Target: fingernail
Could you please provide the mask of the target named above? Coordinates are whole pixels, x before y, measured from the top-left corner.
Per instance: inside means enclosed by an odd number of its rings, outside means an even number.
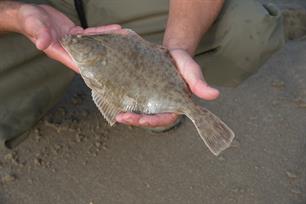
[[[133,123],[133,120],[131,118],[127,118],[123,120],[124,122],[129,124]]]
[[[143,118],[140,118],[139,123],[139,124],[143,125],[148,122]]]
[[[139,123],[141,126],[148,127],[150,126],[150,123],[144,119],[142,117],[139,121]]]
[[[210,86],[208,86],[208,90],[211,95],[219,94],[219,90]]]

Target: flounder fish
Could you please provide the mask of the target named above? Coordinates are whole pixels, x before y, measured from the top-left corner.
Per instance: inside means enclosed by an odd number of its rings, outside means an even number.
[[[186,115],[194,124],[199,134],[211,152],[216,155],[229,147],[234,137],[233,131],[215,115],[206,109],[197,105],[192,101],[190,90],[177,69],[174,61],[168,51],[160,45],[154,44],[145,40],[131,30],[126,29],[123,33],[117,32],[94,35],[67,35],[60,40],[61,44],[68,53],[79,68],[82,77],[87,85],[92,91],[92,98],[100,111],[111,126],[116,123],[116,115],[121,112],[133,112],[145,114],[150,114],[165,113],[169,112]]]

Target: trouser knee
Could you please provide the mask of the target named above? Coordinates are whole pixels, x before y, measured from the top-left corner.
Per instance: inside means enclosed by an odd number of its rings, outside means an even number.
[[[236,86],[249,76],[256,72],[262,64],[284,45],[284,36],[281,13],[274,5],[263,5],[254,1],[242,1],[245,2],[238,5],[239,0],[232,0],[232,4],[226,4],[223,12],[214,29],[216,40],[212,48],[196,56],[203,69],[203,71],[208,82],[213,84],[229,86]],[[222,29],[217,27],[222,25]]]

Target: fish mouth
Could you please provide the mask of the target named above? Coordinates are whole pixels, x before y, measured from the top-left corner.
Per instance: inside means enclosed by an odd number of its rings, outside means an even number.
[[[77,65],[78,65],[78,63],[74,58],[71,53],[69,49],[69,45],[73,42],[73,38],[71,37],[74,35],[69,34],[64,35],[61,39],[58,40],[59,43],[65,51],[69,56],[73,62]],[[80,71],[81,71],[80,67],[79,70]]]
[[[68,34],[64,35],[59,41],[58,39],[59,43],[63,46],[61,47],[67,47],[72,44],[77,43],[78,43],[79,39],[80,39],[84,36],[80,34]]]
[[[71,39],[72,35],[71,34],[67,34],[62,37],[62,38],[58,40],[61,46],[65,48],[70,41],[71,43]]]
[[[71,36],[72,35],[68,34],[62,37],[62,38],[58,40],[59,43],[66,52],[70,55],[70,53],[68,47],[69,44],[71,40]],[[71,55],[70,57],[72,57]]]

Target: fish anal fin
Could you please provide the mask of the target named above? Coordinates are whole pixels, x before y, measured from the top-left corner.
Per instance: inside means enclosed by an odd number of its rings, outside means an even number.
[[[103,96],[98,93],[94,91],[92,91],[92,96],[94,103],[95,103],[99,110],[110,125],[111,126],[113,126],[116,122],[116,117],[119,112],[122,111],[112,105],[111,103],[107,102]]]

